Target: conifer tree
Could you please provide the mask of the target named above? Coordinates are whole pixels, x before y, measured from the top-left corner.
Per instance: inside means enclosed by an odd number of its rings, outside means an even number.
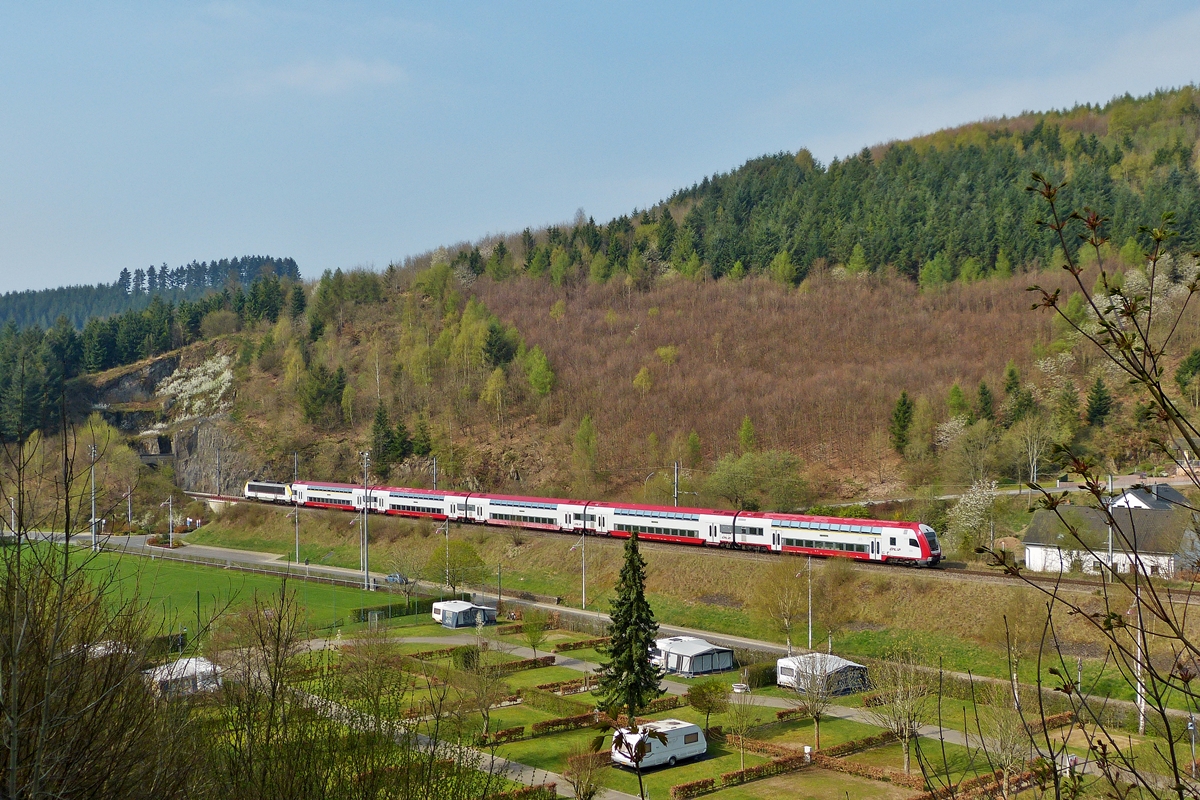
[[[412,440],[412,450],[413,454],[423,457],[431,454],[432,450],[432,438],[427,419],[423,416],[419,418]]]
[[[1004,379],[1004,392],[1006,396],[1012,396],[1020,387],[1020,376],[1014,362],[1010,360],[1006,367]]]
[[[393,446],[393,437],[387,412],[381,402],[376,410],[372,427],[371,446],[373,465],[377,474],[382,478],[387,478],[390,471],[391,457]]]
[[[298,283],[292,286],[290,297],[289,312],[291,319],[297,319],[303,314],[307,306],[307,302],[304,287]]]
[[[662,694],[659,684],[661,672],[650,660],[649,649],[654,645],[658,626],[645,595],[645,562],[639,552],[637,533],[633,532],[626,543],[623,564],[616,589],[616,595],[611,602],[609,632],[611,639],[603,650],[605,657],[598,675],[601,707],[622,707],[631,720],[654,699]]]
[[[905,391],[902,392],[893,410],[889,430],[892,445],[898,454],[903,455],[908,444],[909,430],[913,421],[914,404]]]
[[[697,432],[693,430],[689,435],[686,441],[685,450],[685,465],[689,468],[694,468],[698,467],[702,459],[702,447],[700,438]]]
[[[1111,394],[1099,376],[1088,394],[1085,415],[1090,426],[1097,427],[1103,426],[1112,409],[1113,399]]]
[[[995,417],[995,404],[993,395],[990,389],[984,381],[981,381],[978,391],[977,400],[977,410],[979,418],[994,421]]]

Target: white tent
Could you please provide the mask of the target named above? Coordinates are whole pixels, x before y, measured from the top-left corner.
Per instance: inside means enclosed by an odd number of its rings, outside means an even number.
[[[652,661],[669,672],[685,675],[697,675],[729,670],[734,667],[734,655],[732,649],[713,644],[699,638],[682,636],[656,640],[656,647],[651,652]]]
[[[164,695],[187,694],[203,691],[213,691],[221,686],[220,669],[216,664],[202,657],[191,657],[182,659],[148,670],[144,673],[158,692]]]
[[[782,687],[791,688],[803,692],[812,680],[821,680],[826,691],[833,695],[842,695],[865,691],[868,687],[867,667],[831,654],[813,652],[779,659],[777,663],[777,684]]]

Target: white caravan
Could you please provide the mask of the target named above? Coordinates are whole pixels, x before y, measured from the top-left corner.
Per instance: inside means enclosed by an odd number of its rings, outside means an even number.
[[[642,769],[661,765],[675,766],[677,762],[691,758],[700,758],[707,752],[707,745],[705,734],[698,725],[675,719],[666,719],[648,723],[641,728],[666,735],[665,742],[653,737],[647,737],[645,755],[641,763]],[[619,748],[615,740],[611,748],[611,759],[615,764],[632,768],[636,766],[630,755],[634,751],[643,734],[631,734],[629,729],[622,729],[623,740]]]

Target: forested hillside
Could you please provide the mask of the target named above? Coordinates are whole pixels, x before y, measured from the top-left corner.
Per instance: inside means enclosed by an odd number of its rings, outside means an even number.
[[[74,328],[82,329],[89,319],[145,309],[156,296],[168,304],[197,300],[214,290],[236,285],[248,286],[266,270],[278,277],[298,281],[300,276],[296,262],[290,258],[275,259],[269,256],[245,256],[239,258],[215,260],[211,262],[193,262],[172,269],[165,264],[158,268],[123,270],[114,282],[5,293],[0,298],[0,326],[11,322],[19,328],[34,326],[49,328],[63,315]]]
[[[1145,98],[965,126],[820,166],[805,152],[756,159],[730,174],[712,177],[648,209],[601,224],[580,214],[572,223],[440,249],[376,272],[329,272],[309,286],[271,277],[194,302],[165,303],[88,324],[77,338],[57,328],[36,343],[47,365],[54,348],[78,348],[79,370],[94,371],[193,342],[221,341],[236,389],[226,426],[261,476],[291,477],[294,451],[310,475],[357,481],[360,450],[370,449],[377,476],[415,485],[429,484],[436,456],[441,486],[666,500],[672,462],[683,465],[683,502],[775,508],[938,485],[949,490],[1061,470],[1054,446],[1067,444],[1117,468],[1158,468],[1151,443],[1161,427],[1067,327],[1029,308],[1028,284],[1065,285],[1053,240],[1033,223],[1044,211],[1025,187],[1034,168],[1067,181],[1066,204],[1091,204],[1113,219],[1100,258],[1113,281],[1145,282],[1142,227],[1175,212],[1172,266],[1156,280],[1182,281],[1195,272],[1198,96],[1189,88]],[[1200,404],[1200,319],[1189,314],[1167,361],[1190,408]],[[1065,304],[1071,318],[1087,321],[1080,294]],[[1100,273],[1094,257],[1084,254],[1086,286]]]

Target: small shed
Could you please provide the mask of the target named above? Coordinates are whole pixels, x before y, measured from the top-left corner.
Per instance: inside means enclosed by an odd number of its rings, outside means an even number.
[[[777,685],[804,693],[808,686],[823,687],[825,691],[834,696],[846,695],[864,691],[869,687],[868,671],[865,666],[831,654],[821,653],[807,653],[777,660]]]
[[[466,601],[454,600],[435,602],[432,606],[432,617],[435,621],[448,628],[474,627],[481,617],[485,624],[494,623],[496,619],[495,609],[483,606],[479,606]]]
[[[734,668],[734,654],[732,649],[713,644],[705,640],[695,637],[682,636],[659,639],[651,652],[651,660],[669,672],[687,676],[706,674],[730,670]]]
[[[202,657],[188,657],[148,670],[144,673],[156,692],[164,696],[175,696],[215,690],[221,686],[220,669],[216,664]]]

